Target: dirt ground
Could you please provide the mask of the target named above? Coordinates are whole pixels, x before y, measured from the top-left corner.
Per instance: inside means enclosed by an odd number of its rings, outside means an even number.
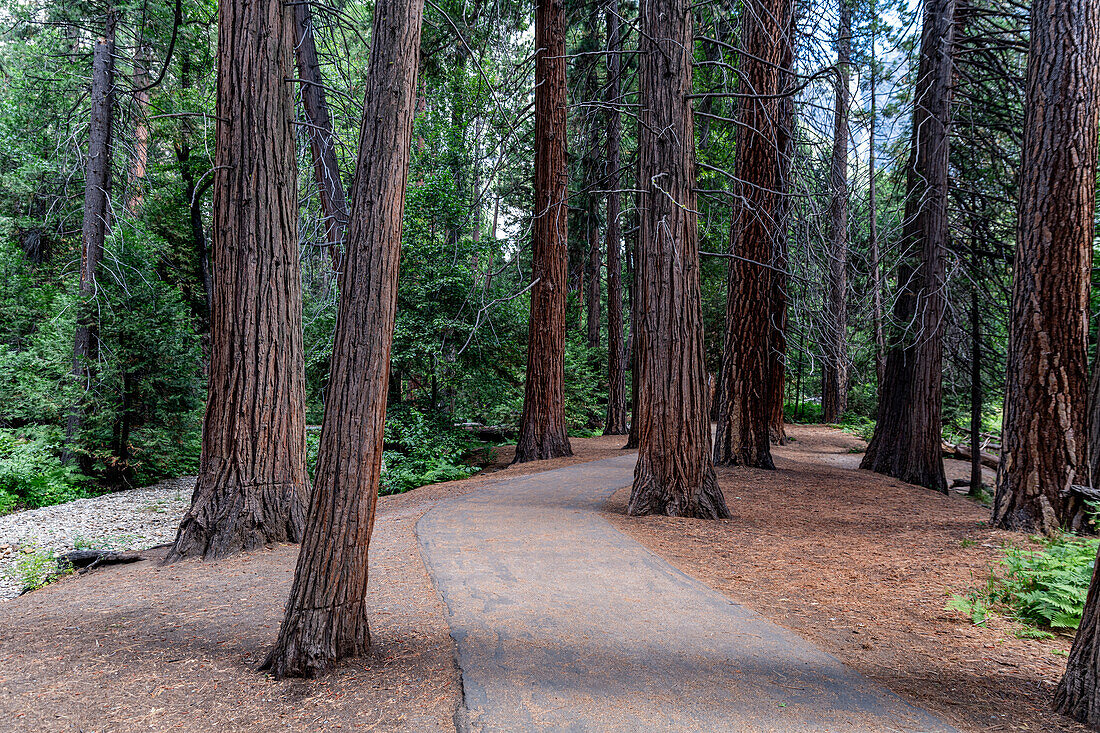
[[[1014,637],[1015,624],[996,617],[980,628],[959,613],[945,610],[948,593],[982,585],[1004,542],[1027,542],[1025,536],[988,529],[989,509],[956,494],[949,497],[858,469],[863,441],[840,430],[817,426],[789,426],[794,442],[774,449],[777,471],[742,468],[719,469],[719,478],[734,519],[714,522],[657,517],[627,518],[624,513],[628,492],[618,492],[606,507],[614,524],[678,567],[765,616],[815,642],[863,674],[966,731],[1082,731],[1086,729],[1049,710],[1049,699],[1062,671],[1071,639],[1023,640]],[[947,461],[948,478],[969,478],[969,463]]]
[[[0,605],[0,731],[104,733],[118,731],[248,732],[366,730],[451,731],[462,691],[444,610],[422,562],[414,531],[416,521],[438,499],[472,490],[498,479],[621,454],[624,438],[573,439],[574,457],[508,467],[515,448],[495,448],[495,460],[475,477],[381,499],[371,549],[372,653],[350,661],[322,679],[277,682],[255,671],[275,638],[296,562],[297,546],[284,546],[217,562],[186,561],[165,568],[157,563],[164,550],[148,552],[149,560],[72,577]]]

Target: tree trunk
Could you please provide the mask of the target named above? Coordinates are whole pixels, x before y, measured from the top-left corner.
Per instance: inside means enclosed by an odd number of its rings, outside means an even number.
[[[877,107],[877,67],[875,42],[878,20],[877,10],[872,0],[871,22],[872,30],[870,45],[870,101],[868,158],[869,168],[868,193],[869,215],[869,244],[872,281],[872,323],[874,346],[874,358],[877,381],[876,385],[880,391],[884,380],[885,360],[885,345],[883,327],[883,313],[882,282],[877,222],[876,139]]]
[[[776,270],[771,273],[770,315],[771,321],[770,372],[768,384],[770,411],[769,435],[771,442],[782,445],[787,442],[784,420],[784,390],[786,379],[788,308],[787,294],[788,240],[790,217],[790,174],[794,149],[794,103],[792,87],[795,48],[794,43],[794,13],[792,8],[787,19],[780,65],[779,90],[788,94],[780,99],[777,135],[777,148],[779,163],[779,182],[776,220],[777,228],[774,258]]]
[[[606,16],[608,58],[607,63],[608,80],[606,85],[607,119],[606,163],[607,167],[607,216],[606,239],[608,310],[608,367],[609,387],[604,435],[622,435],[628,433],[625,393],[625,378],[626,358],[623,341],[623,311],[621,275],[622,271],[621,258],[622,237],[620,220],[621,208],[619,167],[620,159],[621,115],[617,106],[621,103],[621,47],[618,0],[610,0]]]
[[[704,518],[726,518],[729,513],[712,464],[702,320],[695,194],[695,163],[691,92],[693,23],[688,0],[654,0],[641,6],[639,156],[640,226],[634,307],[638,312],[636,340],[640,393],[635,396],[640,450],[628,510],[629,515],[659,514]]]
[[[978,245],[976,228],[971,227],[970,237],[971,253],[970,323],[971,331],[971,369],[970,373],[971,389],[970,399],[971,405],[970,435],[971,445],[971,474],[969,495],[976,497],[982,494],[982,457],[981,452],[982,404],[983,400],[981,374],[981,322],[978,285],[979,271]]]
[[[72,461],[83,423],[85,396],[93,382],[93,364],[98,358],[99,333],[97,311],[92,302],[97,292],[97,272],[104,253],[104,246],[108,225],[111,178],[111,156],[114,103],[114,53],[117,16],[112,8],[107,14],[104,33],[95,43],[93,54],[92,84],[90,96],[89,144],[85,172],[85,188],[82,230],[82,255],[80,275],[80,299],[75,332],[71,373],[80,386],[80,394],[68,417],[62,463]]]
[[[318,186],[327,239],[334,270],[340,272],[340,260],[348,217],[345,193],[337,159],[331,118],[316,49],[311,7],[308,3],[301,2],[294,5],[296,53],[298,71],[302,81],[301,92],[303,111],[309,125],[306,129],[309,139],[315,177]]]
[[[847,316],[848,206],[847,171],[848,164],[850,56],[851,52],[851,16],[848,0],[840,0],[837,39],[837,75],[835,95],[833,148],[830,170],[831,195],[830,208],[830,221],[832,250],[829,257],[829,288],[828,315],[825,326],[826,344],[822,376],[822,414],[824,423],[838,423],[847,406]]]
[[[313,677],[330,669],[339,658],[363,654],[371,643],[365,604],[368,575],[368,545],[374,521],[382,460],[386,397],[396,305],[402,222],[412,134],[423,0],[392,0],[375,4],[357,174],[353,191],[347,255],[340,283],[341,295],[313,495],[305,535],[285,615],[275,647],[264,664],[278,678],[293,676]]]
[[[940,491],[947,491],[941,452],[942,356],[945,303],[944,288],[947,241],[948,139],[953,61],[955,0],[929,0],[925,3],[919,65],[914,97],[913,132],[907,174],[906,206],[900,251],[906,254],[898,266],[899,289],[894,306],[895,330],[887,357],[875,432],[860,467]]]
[[[292,11],[277,0],[245,4],[224,0],[219,4],[219,43],[213,207],[214,265],[210,376],[199,472],[192,500],[166,562],[194,556],[212,559],[278,542],[298,542],[302,536],[308,496],[305,439],[305,406],[301,284],[297,231],[298,213],[293,100],[289,84],[294,33]]]
[[[1010,322],[1002,451],[992,521],[999,528],[1048,533],[1063,528],[1079,530],[1087,519],[1086,509],[1079,497],[1066,495],[1070,486],[1089,482],[1087,404],[1088,387],[1087,324],[1094,222],[1098,115],[1100,111],[1100,5],[1086,0],[1041,0],[1032,6],[1021,183]],[[1081,679],[1075,675],[1071,656],[1062,709],[1077,718],[1100,723],[1100,705],[1079,698]],[[1077,658],[1096,672],[1092,652],[1087,659]]]
[[[772,347],[774,340],[771,314],[774,289],[774,265],[781,248],[780,193],[783,183],[779,125],[780,65],[785,54],[784,43],[791,6],[789,0],[748,0],[743,16],[741,66],[738,83],[739,101],[735,168],[740,190],[730,229],[730,251],[735,257],[730,260],[727,288],[726,324],[721,372],[722,384],[714,454],[716,464],[774,468],[770,450],[770,438],[774,409]]]
[[[566,67],[565,48],[566,26],[564,0],[540,0],[536,8],[535,31],[536,64],[535,77],[535,141],[533,239],[533,281],[529,326],[524,403],[514,463],[572,455],[564,412],[564,367],[567,272],[567,240]]]

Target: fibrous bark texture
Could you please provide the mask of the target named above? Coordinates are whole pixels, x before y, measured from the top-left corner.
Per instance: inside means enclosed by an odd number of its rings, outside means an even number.
[[[780,86],[784,75],[780,71],[790,10],[789,0],[748,0],[743,15],[741,41],[743,51],[738,84],[739,101],[735,168],[739,189],[730,230],[730,261],[727,288],[726,321],[714,461],[718,464],[774,468],[770,448],[775,396],[771,383],[775,374],[772,348],[777,342],[773,317],[776,294],[775,266],[782,263],[783,227],[780,202],[784,176],[780,151]]]
[[[533,237],[533,274],[524,402],[514,463],[572,455],[564,412],[564,363],[567,272],[567,203],[565,10],[563,0],[539,0],[536,8],[535,29],[536,62],[535,77],[535,141]]]
[[[894,331],[887,355],[875,432],[860,467],[941,491],[946,491],[941,445],[942,359],[945,302],[944,287],[947,238],[948,139],[953,63],[955,0],[926,0],[924,11],[919,67],[915,86],[911,149],[908,165],[905,214],[901,247],[902,257],[897,268],[898,291],[894,303]]]
[[[606,13],[607,45],[608,52],[607,65],[608,80],[606,85],[607,119],[606,163],[607,212],[606,243],[608,307],[608,400],[604,435],[622,435],[628,432],[625,390],[626,355],[624,351],[623,332],[622,272],[621,251],[622,244],[620,184],[620,139],[622,132],[621,115],[617,105],[621,104],[621,47],[618,0],[611,0]]]
[[[795,17],[793,6],[788,14],[781,56],[779,86],[780,92],[787,94],[780,99],[777,135],[777,149],[780,171],[776,220],[777,224],[775,251],[773,257],[775,268],[771,274],[770,316],[772,341],[769,351],[771,369],[768,382],[770,413],[770,438],[773,443],[785,444],[787,439],[784,420],[784,394],[786,371],[788,308],[787,294],[788,238],[790,215],[790,181],[795,121],[793,91],[793,70],[795,55],[794,35]]]
[[[641,7],[639,168],[640,216],[635,295],[638,382],[636,415],[640,450],[627,513],[713,518],[730,516],[711,461],[707,382],[704,360],[694,185],[694,143],[691,101],[692,31],[688,0],[652,0]]]
[[[822,375],[822,420],[827,423],[837,423],[847,407],[847,277],[848,255],[848,197],[847,176],[849,124],[849,99],[851,39],[851,12],[847,0],[840,0],[837,36],[837,72],[834,114],[834,134],[830,173],[831,198],[830,205],[831,250],[829,258],[829,280],[828,315],[824,325],[825,353]]]
[[[1001,462],[999,466],[992,522],[1002,528],[1050,533],[1060,528],[1079,529],[1087,518],[1081,498],[1067,495],[1071,484],[1089,484],[1088,443],[1088,300],[1090,291],[1100,89],[1100,12],[1096,3],[1083,0],[1040,0],[1032,6],[1023,153],[1009,338]]]
[[[311,6],[304,2],[294,4],[296,55],[299,74],[303,82],[301,86],[302,107],[309,125],[305,130],[309,138],[315,177],[318,186],[327,239],[334,269],[339,270],[348,216],[345,193],[337,159],[331,118],[316,49]]]
[[[340,658],[363,654],[371,643],[365,605],[368,575],[368,546],[373,525],[382,463],[384,424],[397,293],[403,210],[409,165],[423,0],[384,0],[375,6],[357,172],[352,192],[352,210],[325,412],[320,441],[316,479],[304,540],[278,640],[265,665],[279,678],[290,676],[312,677],[327,670]]]
[[[308,495],[308,475],[306,470],[304,369],[293,103],[290,85],[294,32],[292,10],[279,0],[264,0],[246,4],[225,0],[219,6],[219,49],[213,215],[214,282],[210,374],[199,473],[190,509],[184,517],[166,562],[194,555],[211,559],[277,542],[297,542],[302,538]]]
[[[113,10],[108,12],[103,35],[96,41],[93,52],[92,82],[90,96],[89,145],[85,171],[85,188],[82,233],[80,296],[83,301],[79,309],[74,337],[72,374],[82,387],[82,393],[69,414],[66,427],[66,447],[62,456],[63,463],[70,461],[83,423],[84,411],[84,392],[91,388],[92,365],[97,359],[99,338],[98,319],[90,301],[95,297],[97,272],[104,253],[104,246],[108,225],[111,178],[111,153],[114,100],[114,54],[117,17]]]

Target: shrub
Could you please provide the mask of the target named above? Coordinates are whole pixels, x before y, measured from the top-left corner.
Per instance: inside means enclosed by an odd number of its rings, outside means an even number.
[[[1061,534],[1050,538],[1038,539],[1039,549],[1029,550],[1013,547],[1007,548],[1001,564],[1005,571],[990,578],[991,598],[1009,608],[1020,621],[1033,625],[1055,628],[1076,629],[1079,625],[1100,541],[1096,538],[1083,538],[1068,534]]]
[[[72,569],[66,561],[64,568],[53,551],[41,551],[36,549],[29,553],[21,555],[12,568],[8,569],[8,574],[24,593],[38,589],[64,576],[72,573]]]
[[[56,429],[38,426],[19,430],[0,430],[0,515],[21,508],[33,508],[61,503],[88,496],[91,482],[73,466],[61,464],[58,454]]]

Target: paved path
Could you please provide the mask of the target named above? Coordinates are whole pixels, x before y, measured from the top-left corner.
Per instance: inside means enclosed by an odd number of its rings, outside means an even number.
[[[631,483],[634,455],[622,456],[502,481],[486,490],[444,501],[422,517],[417,528],[424,557],[446,604],[464,685],[464,706],[456,718],[461,730],[480,731],[776,731],[949,731],[947,726],[863,678],[811,644],[683,574],[617,530],[598,514],[600,506],[613,492]]]

